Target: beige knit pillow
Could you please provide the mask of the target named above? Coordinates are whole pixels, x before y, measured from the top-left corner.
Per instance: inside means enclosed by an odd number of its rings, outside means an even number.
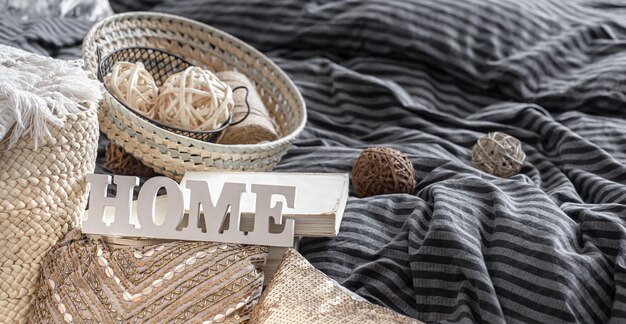
[[[251,315],[251,324],[256,323],[337,323],[346,324],[385,323],[422,323],[419,321],[399,314],[390,309],[372,304],[343,287],[315,268],[295,250],[291,249],[285,253],[283,260],[270,284],[266,288],[258,304]]]
[[[138,248],[109,249],[103,241],[81,237],[53,249],[44,262],[38,294],[30,315],[32,323],[118,323],[122,322],[163,323],[237,322],[246,321],[261,292],[263,281],[263,275],[259,268],[265,263],[268,247],[196,242],[174,242]]]

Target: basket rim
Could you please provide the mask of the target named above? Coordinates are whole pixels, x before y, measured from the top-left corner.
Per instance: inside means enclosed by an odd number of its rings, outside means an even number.
[[[219,29],[198,21],[180,16],[163,13],[140,11],[132,12],[115,14],[97,22],[89,31],[85,37],[81,49],[81,54],[84,65],[95,75],[98,72],[92,70],[88,63],[89,60],[94,60],[96,70],[98,65],[95,51],[93,54],[88,48],[92,46],[96,48],[99,46],[94,39],[97,32],[105,25],[115,21],[119,21],[135,19],[138,20],[150,18],[161,19],[168,19],[174,21],[180,21],[189,25],[193,28],[208,30],[215,34],[228,40],[233,43],[237,44],[254,56],[264,61],[265,64],[276,72],[279,77],[285,82],[287,87],[291,89],[298,105],[297,109],[302,117],[298,122],[297,126],[289,133],[274,141],[254,144],[223,144],[206,142],[185,136],[180,135],[158,126],[159,130],[166,132],[173,138],[179,137],[188,142],[197,143],[198,146],[211,147],[218,149],[251,149],[278,146],[288,144],[294,141],[304,129],[307,122],[306,104],[300,90],[286,73],[270,59],[254,47],[234,36]],[[133,116],[138,119],[139,117]]]

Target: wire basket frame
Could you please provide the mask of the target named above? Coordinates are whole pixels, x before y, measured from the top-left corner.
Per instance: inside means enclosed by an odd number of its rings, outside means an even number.
[[[153,77],[158,88],[172,75],[185,70],[193,64],[177,55],[154,48],[137,46],[139,47],[128,47],[119,49],[112,52],[103,57],[99,48],[96,48],[98,63],[98,70],[97,77],[103,83],[105,88],[110,95],[125,108],[131,111],[139,117],[159,127],[176,134],[207,142],[217,142],[227,127],[241,123],[249,116],[251,108],[248,102],[249,90],[243,86],[233,88],[232,91],[245,90],[245,101],[247,108],[247,113],[238,121],[232,122],[232,112],[223,124],[219,128],[206,131],[197,131],[184,129],[164,124],[141,113],[137,110],[130,107],[122,100],[114,95],[110,90],[104,80],[104,76],[110,73],[115,63],[121,61],[133,63],[141,62],[147,70]]]

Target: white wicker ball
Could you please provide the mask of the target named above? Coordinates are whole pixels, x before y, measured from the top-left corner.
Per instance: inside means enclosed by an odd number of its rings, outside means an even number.
[[[521,142],[516,138],[501,132],[491,132],[479,139],[473,147],[472,154],[472,162],[478,168],[488,173],[501,177],[507,178],[519,173],[523,165],[526,156],[522,149]]]
[[[234,106],[232,89],[212,72],[196,67],[190,67],[185,70],[169,77],[162,86],[156,109],[156,119],[167,125],[187,130],[198,131],[207,131],[219,128],[226,122]]]
[[[105,76],[104,81],[108,88],[116,98],[122,101],[129,107],[134,109],[148,117],[153,118],[158,97],[159,89],[153,77],[145,68],[141,62],[136,63],[124,62],[121,61],[114,64],[110,73]]]

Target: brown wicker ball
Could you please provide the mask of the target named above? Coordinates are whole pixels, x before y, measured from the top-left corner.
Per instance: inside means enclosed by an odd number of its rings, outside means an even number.
[[[144,165],[141,161],[137,159],[132,155],[124,151],[122,147],[118,146],[113,143],[110,143],[106,150],[105,157],[105,163],[106,167],[116,174],[123,175],[128,175],[144,177],[152,176],[156,175],[153,169]]]
[[[401,193],[413,193],[416,183],[416,174],[411,162],[406,155],[399,151],[394,149],[383,147],[372,147],[363,151],[355,162],[352,172],[352,182],[354,190],[359,197],[365,197],[384,194]]]
[[[518,174],[521,169],[526,156],[522,149],[520,141],[514,137],[501,132],[492,132],[481,138],[477,142],[473,147],[472,154],[472,162],[478,168],[488,173],[505,178]]]

